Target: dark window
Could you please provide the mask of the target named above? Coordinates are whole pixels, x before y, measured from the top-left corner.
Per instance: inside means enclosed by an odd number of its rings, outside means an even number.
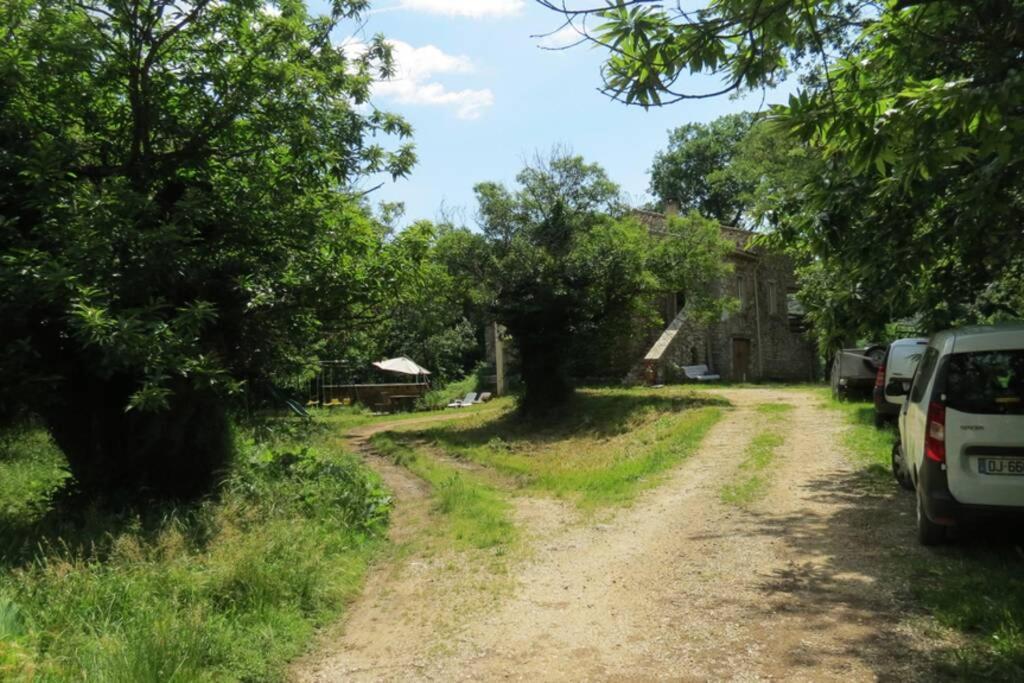
[[[922,399],[926,388],[936,367],[938,358],[938,351],[930,346],[926,352],[915,374],[909,400],[914,403],[919,403]]]
[[[945,390],[947,406],[961,412],[980,414],[1024,414],[1024,350],[954,353],[949,358]]]

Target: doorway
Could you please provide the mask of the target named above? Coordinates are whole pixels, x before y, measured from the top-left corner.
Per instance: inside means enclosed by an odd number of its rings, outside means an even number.
[[[743,382],[750,381],[751,340],[742,338],[734,338],[732,341],[732,381],[737,382]]]

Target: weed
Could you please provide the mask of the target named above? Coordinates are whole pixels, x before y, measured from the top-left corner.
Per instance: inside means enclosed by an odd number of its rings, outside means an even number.
[[[330,620],[357,591],[386,523],[389,498],[379,482],[352,457],[339,452],[313,430],[301,441],[287,428],[264,433],[262,442],[239,438],[239,454],[218,498],[190,506],[163,505],[143,510],[112,513],[94,507],[70,508],[52,493],[67,476],[60,468],[60,454],[38,433],[18,439],[18,455],[3,457],[0,542],[0,679],[145,681],[276,680],[283,677],[285,663],[303,650],[317,625]],[[23,491],[6,485],[11,480],[39,483]]]
[[[874,426],[874,407],[871,403],[857,402],[839,402],[829,396],[827,390],[822,390],[821,394],[826,402],[826,406],[842,412],[849,427],[843,438],[843,444],[854,458],[869,474],[874,486],[887,488],[891,482],[891,450],[897,438],[896,426],[892,425],[879,429]]]

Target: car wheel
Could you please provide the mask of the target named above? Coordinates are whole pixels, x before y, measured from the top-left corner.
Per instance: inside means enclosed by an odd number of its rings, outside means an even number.
[[[946,534],[946,528],[931,521],[927,516],[924,510],[922,496],[919,491],[917,498],[917,509],[916,513],[917,523],[917,536],[920,544],[926,546],[932,546],[940,544],[945,540]]]
[[[900,444],[896,443],[892,447],[891,460],[892,472],[895,479],[902,488],[909,491],[916,490],[909,471],[906,467]]]
[[[883,429],[886,425],[887,421],[884,415],[876,411],[874,415],[874,425],[876,429]]]

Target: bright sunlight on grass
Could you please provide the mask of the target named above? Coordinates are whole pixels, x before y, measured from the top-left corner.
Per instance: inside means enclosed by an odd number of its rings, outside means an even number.
[[[652,389],[583,389],[567,409],[543,420],[523,421],[510,412],[487,415],[417,431],[417,436],[450,457],[475,462],[513,480],[518,486],[546,491],[575,500],[582,508],[628,502],[640,491],[659,482],[661,474],[690,455],[719,418],[725,400],[676,388]]]
[[[429,483],[433,489],[436,511],[445,517],[447,530],[458,543],[481,549],[494,548],[500,550],[516,540],[516,528],[510,518],[510,505],[497,491],[475,477],[420,453],[413,447],[397,439],[395,435],[383,433],[372,436],[371,443],[375,449],[409,470]]]

